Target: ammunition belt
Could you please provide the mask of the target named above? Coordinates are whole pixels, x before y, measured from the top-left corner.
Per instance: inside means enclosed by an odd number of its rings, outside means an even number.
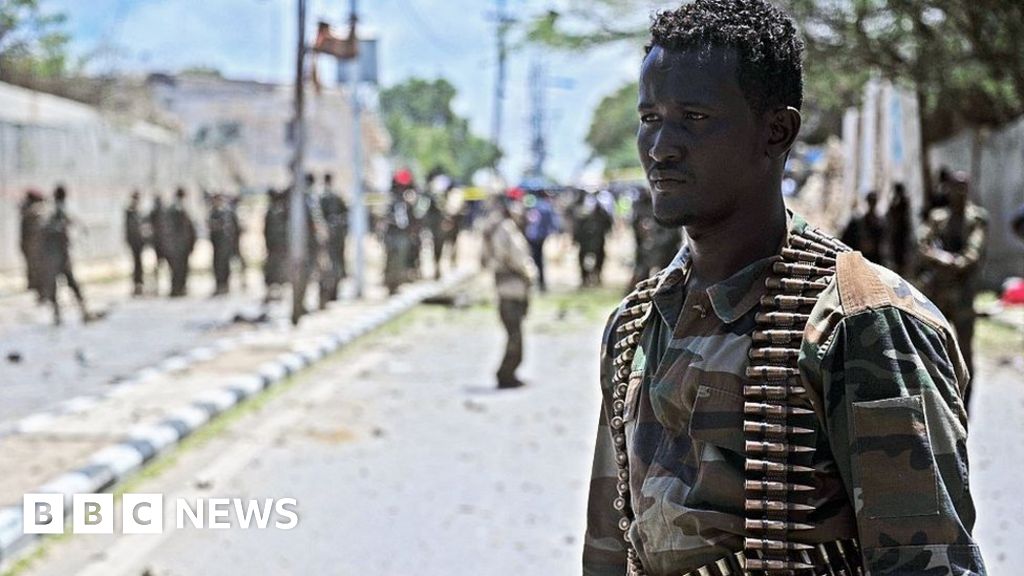
[[[797,364],[804,329],[812,308],[835,273],[836,254],[851,250],[836,240],[810,227],[791,234],[780,258],[773,263],[755,320],[759,326],[753,333],[746,376],[758,383],[744,386],[745,480],[745,527],[744,550],[691,574],[778,576],[855,576],[861,574],[861,558],[855,545],[838,544],[832,551],[843,560],[835,566],[815,556],[819,551],[828,557],[828,545],[809,546],[792,542],[788,533],[814,528],[805,518],[814,509],[806,501],[814,490],[812,465],[815,448],[815,412],[796,406],[790,401],[805,394]],[[629,470],[623,416],[626,392],[631,378],[640,378],[643,374],[631,374],[630,368],[645,323],[651,313],[651,301],[661,274],[640,282],[625,299],[616,336],[613,382],[613,414],[610,423],[618,468],[618,494],[612,506],[623,514],[618,527],[626,533],[634,520],[630,504]],[[645,574],[637,553],[626,536],[628,575],[640,576]]]
[[[863,576],[864,572],[860,564],[860,549],[856,539],[844,539],[821,544],[801,546],[800,555],[802,561],[811,567],[803,571],[814,576]],[[750,565],[753,560],[763,560],[763,556],[759,554],[753,557],[748,556],[747,552],[740,551],[694,570],[680,576],[741,576],[749,573],[744,567]]]

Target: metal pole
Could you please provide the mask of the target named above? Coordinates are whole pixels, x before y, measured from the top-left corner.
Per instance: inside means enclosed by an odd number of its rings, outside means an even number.
[[[351,73],[350,78],[350,91],[352,122],[353,200],[353,209],[350,214],[350,227],[353,233],[355,244],[355,275],[354,280],[355,298],[360,299],[364,296],[365,274],[365,249],[364,242],[368,227],[363,185],[361,126],[361,106],[358,92],[360,71],[360,59],[358,56],[350,60]],[[357,0],[350,0],[350,18],[353,23],[357,20]],[[358,41],[356,37],[352,40]]]
[[[294,96],[294,110],[293,131],[294,153],[292,165],[292,187],[289,200],[289,237],[290,275],[292,287],[292,324],[296,325],[305,311],[304,303],[306,288],[304,273],[306,254],[306,238],[307,234],[305,212],[305,181],[303,173],[305,134],[304,129],[304,73],[306,0],[298,0],[298,39]]]
[[[505,9],[507,0],[496,0],[498,66],[493,107],[492,141],[496,146],[500,146],[502,127],[502,118],[506,73],[506,35],[508,27],[508,20]]]

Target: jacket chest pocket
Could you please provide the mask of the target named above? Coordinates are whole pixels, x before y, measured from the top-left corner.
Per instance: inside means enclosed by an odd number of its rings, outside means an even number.
[[[693,461],[686,463],[696,468],[696,478],[685,500],[686,505],[694,508],[720,510],[742,510],[744,498],[744,468],[743,397],[737,393],[700,384],[697,390],[688,428],[688,433],[692,444],[690,455]]]
[[[743,410],[744,398],[735,392],[705,385],[698,385],[689,424],[689,435],[696,443],[709,444],[725,449],[740,455],[744,455]]]

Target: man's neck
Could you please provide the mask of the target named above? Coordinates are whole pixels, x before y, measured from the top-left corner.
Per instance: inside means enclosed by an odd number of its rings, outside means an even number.
[[[708,227],[687,227],[691,258],[691,286],[702,289],[727,279],[749,265],[761,259],[776,255],[787,231],[787,215],[781,197],[777,206],[766,210],[743,209],[727,219]]]

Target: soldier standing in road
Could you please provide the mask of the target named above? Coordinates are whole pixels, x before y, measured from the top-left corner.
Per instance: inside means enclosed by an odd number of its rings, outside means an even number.
[[[408,271],[409,253],[412,248],[412,210],[404,193],[411,188],[411,176],[405,171],[400,171],[393,178],[390,201],[387,212],[380,222],[385,250],[384,283],[391,295],[397,293],[399,287],[408,280]]]
[[[233,237],[232,262],[238,261],[238,273],[240,280],[240,285],[243,291],[247,291],[248,286],[247,277],[247,262],[241,248],[241,239],[245,231],[239,212],[242,199],[242,195],[238,194],[228,201],[228,207],[232,222],[233,232]]]
[[[72,292],[81,310],[83,322],[89,322],[95,318],[89,313],[83,293],[74,275],[70,255],[70,234],[74,224],[66,211],[66,190],[61,184],[54,189],[54,209],[44,224],[42,234],[42,248],[45,266],[45,286],[47,298],[53,307],[55,325],[60,325],[62,321],[58,290],[58,280],[62,278]]]
[[[215,281],[215,287],[214,296],[228,294],[230,287],[231,261],[232,261],[236,244],[237,232],[235,226],[235,219],[226,199],[222,193],[215,193],[212,198],[212,202],[207,222],[209,237],[213,251],[213,260],[212,265]]]
[[[630,287],[669,265],[680,247],[681,237],[679,228],[662,226],[657,223],[654,216],[651,194],[646,188],[641,188],[632,206],[632,224],[635,240],[635,250],[633,278]]]
[[[434,270],[434,279],[439,281],[441,274],[441,263],[444,245],[444,224],[445,215],[442,209],[439,194],[427,189],[421,196],[426,206],[423,217],[424,226],[430,232]]]
[[[902,183],[896,183],[893,188],[893,194],[887,215],[889,247],[889,255],[893,270],[901,274],[909,273],[909,259],[914,240],[913,226],[910,206],[905,187]]]
[[[162,199],[159,195],[155,195],[148,217],[148,223],[150,232],[149,242],[153,249],[155,257],[155,262],[153,272],[153,288],[155,293],[160,294],[160,277],[161,271],[167,263],[168,245],[166,214]]]
[[[305,180],[304,203],[307,226],[307,244],[306,259],[299,290],[304,293],[311,280],[315,278],[318,288],[318,308],[322,310],[326,308],[327,304],[330,300],[330,289],[335,283],[331,276],[329,260],[325,251],[328,239],[326,225],[321,211],[319,198],[314,189],[315,185],[315,176],[311,173],[306,173]]]
[[[973,338],[975,319],[974,300],[977,290],[977,279],[987,242],[987,213],[983,208],[969,201],[969,178],[965,172],[954,172],[947,179],[945,189],[948,206],[933,209],[923,225],[919,243],[924,290],[946,318],[952,320],[958,341],[969,371],[973,372]],[[971,390],[969,386],[964,397],[965,406],[969,405]]]
[[[133,296],[142,296],[144,287],[144,273],[142,257],[147,239],[146,227],[146,219],[141,210],[140,201],[141,196],[138,190],[131,191],[129,203],[125,210],[124,224],[125,228],[125,240],[131,252],[133,269],[132,273],[133,291]]]
[[[288,191],[282,192],[272,189],[268,190],[268,204],[264,220],[264,237],[266,253],[266,257],[263,270],[266,293],[264,301],[268,303],[279,299],[281,286],[287,283],[288,241]]]
[[[339,193],[334,189],[331,174],[326,172],[323,177],[323,189],[320,201],[320,207],[327,229],[327,251],[330,263],[326,295],[329,301],[337,300],[340,281],[346,277],[345,252],[348,223],[348,207]]]
[[[407,281],[414,281],[422,278],[421,260],[423,243],[424,218],[426,214],[427,204],[423,194],[416,188],[413,183],[403,191],[403,199],[408,207],[409,221],[408,231],[410,246],[408,253],[405,272]]]
[[[549,199],[549,191],[541,190],[532,196],[534,204],[526,209],[526,224],[525,233],[531,250],[531,254],[538,274],[538,289],[542,292],[546,292],[547,288],[545,273],[544,246],[548,238],[559,231],[558,217]]]
[[[445,216],[443,225],[444,243],[448,248],[450,266],[454,269],[458,263],[458,238],[465,224],[468,206],[464,198],[464,189],[450,186],[444,195],[444,208]]]
[[[605,331],[601,365],[602,406],[591,485],[582,574],[589,576],[658,576],[746,574],[761,576],[870,575],[874,576],[985,575],[985,566],[971,532],[975,518],[967,466],[967,419],[961,398],[969,377],[949,325],[935,306],[898,275],[871,262],[787,210],[781,193],[785,162],[802,124],[802,43],[792,21],[766,0],[697,0],[655,15],[639,81],[637,144],[660,224],[684,228],[685,245],[669,267],[638,285],[612,316]]]
[[[46,275],[42,247],[42,235],[44,220],[43,212],[45,204],[43,195],[35,190],[29,190],[19,206],[20,216],[20,248],[25,261],[28,290],[36,293],[37,301],[41,303],[46,301]]]
[[[611,230],[613,223],[612,215],[599,201],[597,193],[590,191],[583,195],[574,210],[574,226],[573,230],[574,238],[579,247],[578,258],[582,287],[600,285],[605,255],[605,243],[607,235]]]
[[[186,191],[179,187],[175,193],[175,201],[167,210],[164,221],[165,227],[165,243],[166,256],[171,272],[171,297],[184,297],[187,293],[187,284],[189,272],[189,258],[194,248],[196,240],[196,232],[194,224],[185,206]]]
[[[499,204],[500,219],[488,233],[489,255],[493,264],[500,319],[507,334],[506,349],[497,373],[498,389],[518,388],[524,384],[516,377],[516,371],[522,360],[523,354],[522,324],[527,312],[531,287],[536,277],[536,269],[533,263],[528,243],[521,228],[525,224],[521,204],[506,199]]]
[[[877,212],[878,194],[874,191],[869,191],[865,197],[867,207],[863,215],[852,216],[841,237],[842,242],[852,248],[861,252],[869,261],[879,264],[885,263],[883,249],[886,244],[886,222]]]

